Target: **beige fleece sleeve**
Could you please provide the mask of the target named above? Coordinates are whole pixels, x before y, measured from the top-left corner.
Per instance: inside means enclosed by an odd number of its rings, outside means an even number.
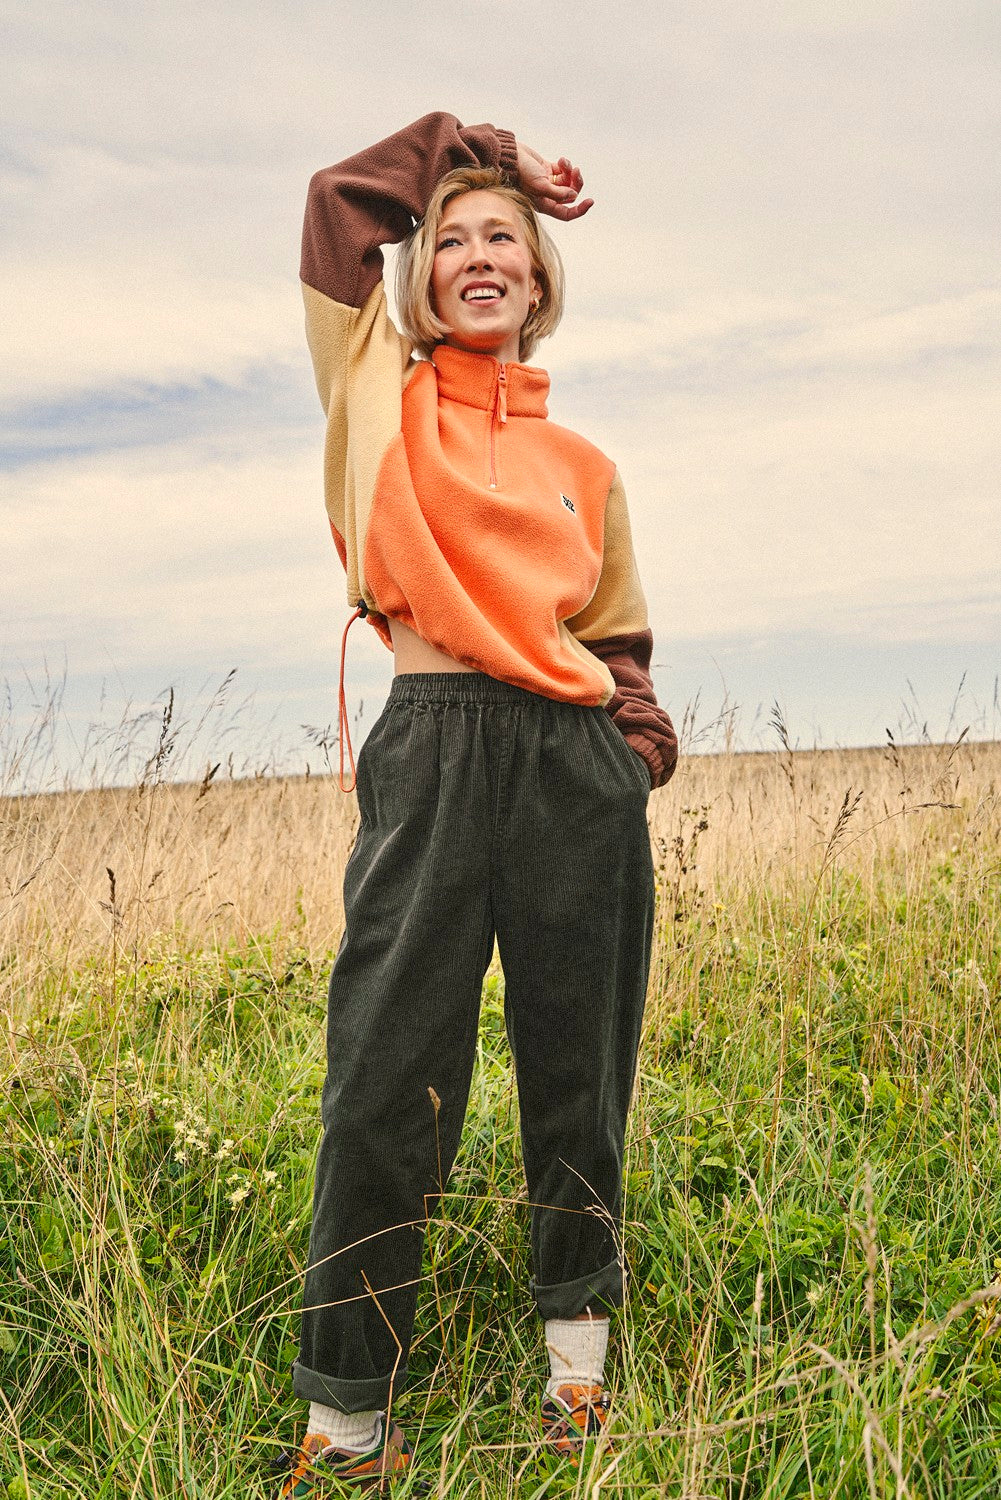
[[[658,705],[650,671],[653,640],[648,621],[647,608],[636,564],[625,493],[620,476],[616,473],[607,498],[602,571],[594,594],[586,607],[565,625],[610,670],[616,689],[605,708],[628,742],[646,760],[653,788],[665,783],[674,771],[678,756],[677,738],[669,714]]]

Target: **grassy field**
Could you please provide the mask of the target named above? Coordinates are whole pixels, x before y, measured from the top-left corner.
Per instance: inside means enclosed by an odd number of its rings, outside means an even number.
[[[894,747],[881,750],[692,757],[649,805],[658,881],[658,928],[627,1175],[628,1303],[613,1332],[616,1446],[579,1473],[549,1466],[534,1440],[541,1334],[528,1298],[527,1221],[498,969],[490,970],[465,1142],[449,1193],[429,1227],[426,1288],[401,1418],[419,1453],[401,1496],[506,1497],[972,1497],[1001,1495],[1001,1071],[997,1011],[1001,974],[1001,745]],[[4,1048],[0,1062],[0,1491],[11,1497],[244,1497],[276,1493],[266,1462],[292,1438],[302,1413],[290,1390],[322,1076],[326,974],[340,934],[340,874],[354,833],[355,805],[326,778],[171,785],[157,752],[132,787],[1,801],[0,977]]]

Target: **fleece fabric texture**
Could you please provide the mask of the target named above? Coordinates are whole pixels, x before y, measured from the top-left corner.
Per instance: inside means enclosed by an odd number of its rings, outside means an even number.
[[[514,174],[518,150],[511,134],[486,125],[463,128],[454,117],[439,112],[313,177],[307,201],[301,267],[308,339],[326,420],[325,491],[330,526],[346,572],[349,604],[365,603],[369,619],[389,646],[388,617],[398,619],[457,661],[516,686],[562,701],[606,708],[617,728],[645,760],[653,786],[667,781],[677,760],[677,743],[670,717],[657,703],[649,672],[652,638],[634,556],[624,489],[613,463],[590,442],[548,420],[549,379],[544,370],[439,346],[432,361],[419,360],[389,317],[382,278],[384,245],[405,238],[446,172],[461,165],[485,165]]]
[[[330,983],[323,1123],[295,1390],[300,1397],[349,1412],[385,1408],[404,1385],[421,1266],[423,1233],[457,1152],[475,1056],[482,981],[497,939],[505,980],[505,1020],[515,1063],[530,1214],[534,1297],[545,1320],[605,1311],[622,1300],[620,1213],[623,1144],[646,992],[654,905],[653,867],[646,815],[649,781],[646,765],[624,740],[602,708],[561,703],[477,673],[397,675],[385,709],[362,747],[357,770],[361,827],[345,873],[345,933]]]

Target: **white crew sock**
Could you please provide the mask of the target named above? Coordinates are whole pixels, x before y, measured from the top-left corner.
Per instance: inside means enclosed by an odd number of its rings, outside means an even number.
[[[347,1414],[315,1402],[310,1402],[307,1432],[312,1435],[319,1434],[326,1438],[328,1443],[337,1447],[365,1452],[374,1445],[383,1413],[379,1411],[366,1411]]]
[[[551,1319],[545,1321],[545,1337],[549,1355],[551,1376],[546,1386],[546,1393],[552,1396],[563,1383],[598,1385],[603,1383],[609,1328],[608,1317],[592,1317],[588,1308],[588,1319],[572,1320]]]

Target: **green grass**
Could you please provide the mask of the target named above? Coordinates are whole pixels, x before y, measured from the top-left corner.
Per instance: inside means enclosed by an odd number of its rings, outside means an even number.
[[[440,1496],[802,1497],[997,1497],[1001,1483],[1001,1059],[995,1010],[1001,985],[1001,869],[995,818],[958,834],[945,817],[862,869],[823,852],[804,872],[750,881],[714,902],[661,865],[661,922],[627,1167],[628,1303],[612,1331],[617,1450],[578,1474],[547,1464],[534,1439],[542,1345],[528,1293],[527,1216],[517,1140],[517,1106],[503,1033],[501,975],[485,985],[481,1047],[460,1161],[428,1236],[427,1278],[407,1389],[396,1411],[419,1450],[414,1478]],[[102,952],[85,964],[7,955],[13,1021],[0,1101],[0,1378],[0,1490],[13,1497],[231,1497],[275,1494],[265,1465],[302,1419],[290,1385],[317,1135],[327,964],[267,938],[225,951],[175,951],[163,938],[140,953]]]

